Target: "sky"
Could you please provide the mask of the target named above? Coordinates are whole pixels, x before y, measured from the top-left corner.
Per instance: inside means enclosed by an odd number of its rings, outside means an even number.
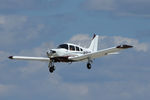
[[[149,63],[150,55],[150,5],[150,0],[75,0],[0,0],[0,99],[3,100],[36,100],[61,100],[59,99],[68,100],[140,100],[149,100],[150,96],[150,61]],[[55,48],[61,43],[70,42],[78,44],[87,48],[94,33],[99,35],[99,49],[103,49],[122,44],[134,45],[134,48],[122,51],[121,51],[119,55],[111,55],[95,59],[92,64],[92,69],[88,70],[86,67],[86,62],[81,62],[69,64],[65,63],[56,63],[56,69],[54,73],[50,74],[48,70],[48,62],[28,61],[14,61],[8,59],[8,56],[12,55],[25,56],[46,56],[46,51],[50,49]]]

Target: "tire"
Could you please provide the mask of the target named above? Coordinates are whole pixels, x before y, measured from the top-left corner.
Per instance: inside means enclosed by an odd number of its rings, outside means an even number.
[[[51,66],[49,69],[50,74],[51,73],[53,73],[53,70]]]
[[[87,63],[87,68],[90,69],[91,69],[91,64],[89,63]]]
[[[53,66],[49,68],[49,72],[52,73],[53,73],[54,69],[55,71],[55,66]]]

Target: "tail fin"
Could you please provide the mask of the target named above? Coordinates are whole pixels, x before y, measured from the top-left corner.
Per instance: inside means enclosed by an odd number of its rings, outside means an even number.
[[[98,48],[98,35],[96,35],[94,34],[93,38],[90,45],[88,49],[93,50],[91,51],[96,52]]]

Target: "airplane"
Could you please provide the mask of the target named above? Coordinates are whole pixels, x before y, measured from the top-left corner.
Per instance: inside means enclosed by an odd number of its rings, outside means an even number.
[[[93,59],[104,56],[114,54],[118,54],[118,52],[125,49],[131,48],[134,46],[123,44],[125,45],[120,45],[113,47],[105,49],[99,50],[98,49],[98,40],[99,36],[94,34],[94,36],[93,37],[90,45],[89,48],[85,48],[75,44],[69,43],[65,43],[61,44],[55,49],[48,50],[46,53],[47,57],[35,57],[19,56],[11,56],[7,57],[10,59],[21,60],[30,60],[41,61],[45,61],[49,62],[48,66],[50,74],[51,72],[52,74],[55,70],[55,66],[54,63],[61,62],[69,63],[83,61],[87,61],[87,68],[90,69],[91,69],[91,64],[93,61]]]

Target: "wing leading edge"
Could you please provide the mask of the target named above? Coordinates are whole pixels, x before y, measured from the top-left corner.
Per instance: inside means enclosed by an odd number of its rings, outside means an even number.
[[[83,60],[92,59],[100,57],[111,54],[115,53],[114,54],[119,51],[122,50],[130,48],[134,47],[133,46],[127,45],[119,45],[119,46],[106,49],[101,50],[91,53],[80,56],[74,57],[69,57],[70,60],[76,61]]]

